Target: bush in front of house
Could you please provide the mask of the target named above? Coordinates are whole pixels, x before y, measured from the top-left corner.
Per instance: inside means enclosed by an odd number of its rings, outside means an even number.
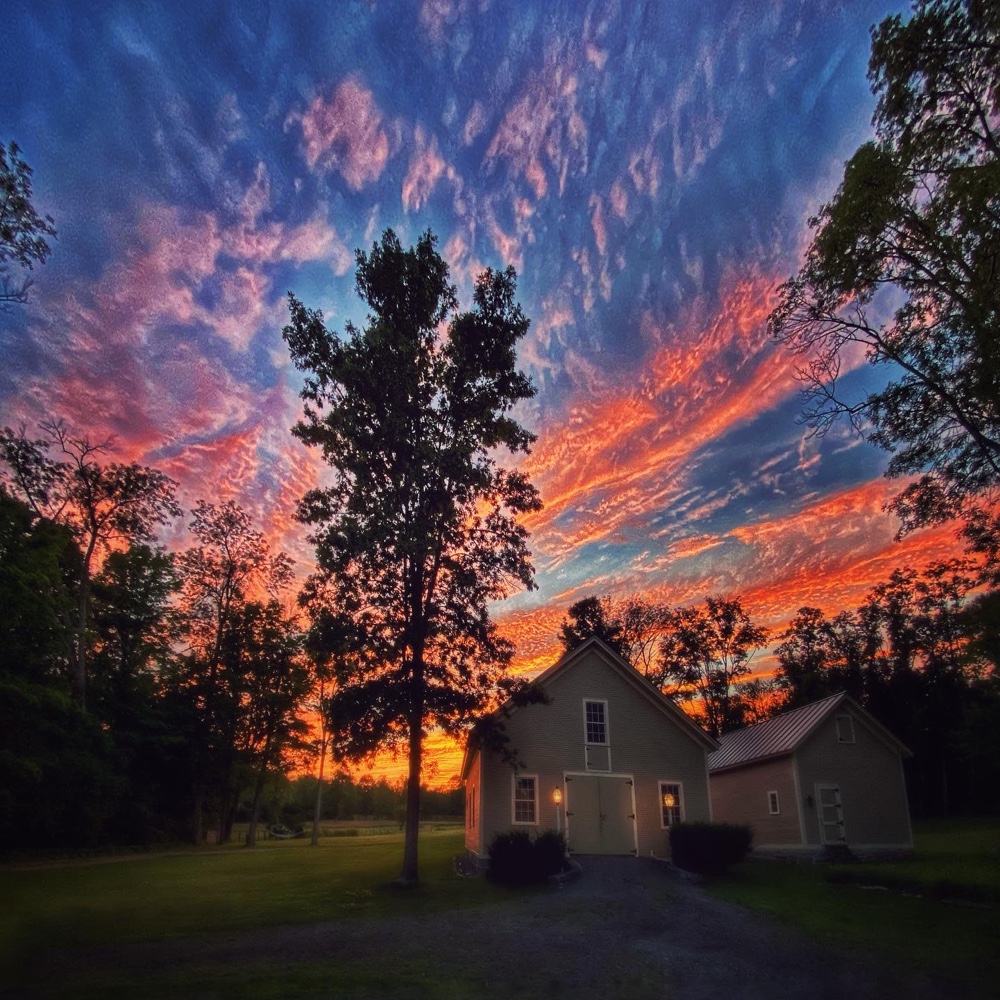
[[[489,864],[486,876],[494,881],[508,885],[524,885],[537,884],[561,870],[566,852],[565,837],[555,831],[543,831],[534,840],[526,830],[515,830],[495,834],[488,850]]]
[[[749,852],[752,842],[752,832],[749,826],[735,824],[698,822],[694,823],[682,823],[671,827],[669,836],[673,863],[679,868],[704,875],[722,874],[729,866],[742,862]]]

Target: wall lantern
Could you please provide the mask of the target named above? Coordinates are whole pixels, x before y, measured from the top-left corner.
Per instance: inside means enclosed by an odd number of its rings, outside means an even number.
[[[668,792],[663,795],[663,805],[667,808],[673,808],[676,804],[676,799],[673,793]]]
[[[561,804],[563,800],[563,794],[561,789],[557,787],[553,789],[552,796],[552,800],[557,806]]]

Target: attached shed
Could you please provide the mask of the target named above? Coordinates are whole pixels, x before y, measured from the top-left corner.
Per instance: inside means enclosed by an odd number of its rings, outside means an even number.
[[[912,850],[912,835],[902,762],[911,752],[868,713],[843,692],[777,716],[757,725],[722,736],[719,748],[709,756],[712,808],[715,821],[748,824],[754,829],[754,852],[767,855],[802,856],[818,855],[847,848],[860,857],[902,854]]]
[[[563,829],[572,853],[667,856],[669,827],[679,821],[711,819],[707,757],[718,744],[623,659],[597,639],[591,639],[565,655],[537,679],[549,702],[509,708],[505,728],[522,768],[515,769],[493,753],[471,743],[466,749],[462,772],[466,793],[465,848],[484,858],[494,835],[500,831]]]

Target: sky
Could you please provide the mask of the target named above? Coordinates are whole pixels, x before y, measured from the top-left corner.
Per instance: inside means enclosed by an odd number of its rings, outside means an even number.
[[[593,593],[688,604],[712,595],[738,596],[757,622],[779,632],[802,605],[852,609],[899,565],[920,565],[957,551],[948,528],[894,540],[897,525],[882,508],[900,486],[881,477],[887,458],[841,427],[817,438],[802,423],[795,357],[766,333],[778,285],[795,271],[810,237],[808,220],[835,191],[846,159],[869,135],[874,102],[866,78],[870,26],[901,4],[642,0],[332,0],[326,3],[99,3],[7,0],[0,43],[0,140],[16,140],[33,169],[35,207],[54,216],[59,235],[24,307],[0,313],[0,424],[33,427],[50,415],[96,440],[114,436],[117,458],[153,464],[179,482],[181,502],[237,500],[305,575],[312,555],[294,505],[325,473],[317,456],[291,437],[301,382],[281,338],[288,291],[323,313],[331,330],[365,318],[354,288],[354,255],[392,227],[406,246],[432,229],[465,305],[482,269],[514,265],[519,299],[532,324],[518,357],[539,392],[517,415],[538,437],[523,464],[546,506],[528,521],[538,589],[499,604],[494,614],[517,645],[517,669],[537,671],[559,655],[558,627],[570,603]],[[862,394],[875,374],[856,358],[845,386]]]

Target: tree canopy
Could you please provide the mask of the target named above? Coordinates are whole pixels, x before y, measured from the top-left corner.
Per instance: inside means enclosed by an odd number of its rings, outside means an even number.
[[[849,159],[838,191],[810,222],[815,233],[801,270],[780,288],[781,300],[771,317],[772,332],[803,355],[809,418],[819,431],[844,414],[873,442],[891,453],[888,476],[918,476],[892,502],[905,530],[961,515],[967,521],[970,539],[982,548],[999,526],[991,513],[1000,485],[1000,166],[1000,7],[987,0],[920,0],[908,20],[894,14],[873,28],[869,78],[878,102],[873,121],[875,135]],[[848,396],[842,375],[861,356],[881,370],[883,385],[859,399]]]
[[[347,322],[343,337],[326,329],[322,315],[289,296],[291,322],[283,331],[296,367],[305,373],[303,418],[293,430],[304,443],[319,448],[332,471],[332,484],[308,492],[300,501],[299,518],[311,526],[319,569],[307,586],[307,602],[338,646],[335,739],[342,753],[361,757],[381,748],[407,747],[409,773],[406,838],[401,881],[416,881],[421,754],[425,726],[457,731],[505,694],[512,646],[497,634],[488,604],[533,581],[526,534],[518,516],[540,508],[537,492],[524,475],[500,464],[499,455],[526,452],[534,437],[511,416],[512,408],[535,394],[529,379],[517,369],[515,349],[530,326],[515,298],[516,272],[487,270],[476,280],[471,310],[459,313],[457,295],[432,233],[426,233],[407,250],[388,229],[368,253],[357,251],[356,287],[369,312],[362,330]]]
[[[39,216],[32,203],[31,167],[21,158],[19,146],[11,140],[6,146],[0,141],[0,308],[11,303],[24,304],[32,281],[28,278],[14,279],[10,273],[10,265],[14,264],[23,270],[32,270],[35,263],[45,263],[50,253],[48,238],[57,236],[53,220],[50,215]]]
[[[110,450],[111,441],[97,442],[73,435],[61,420],[51,420],[40,425],[47,438],[31,440],[23,427],[17,433],[6,427],[0,434],[0,460],[6,467],[4,475],[9,492],[28,506],[39,517],[67,526],[81,550],[81,567],[77,589],[77,634],[73,662],[74,698],[80,706],[86,708],[86,630],[89,624],[90,581],[95,560],[115,542],[145,542],[153,539],[156,529],[181,512],[175,500],[176,483],[159,470],[136,463],[102,463],[101,458]]]

